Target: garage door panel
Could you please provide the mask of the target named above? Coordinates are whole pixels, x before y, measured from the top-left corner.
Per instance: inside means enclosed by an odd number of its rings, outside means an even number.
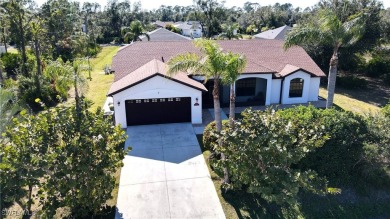
[[[148,99],[129,100],[125,101],[126,105],[126,112],[127,122],[128,126],[135,125],[160,124],[166,123],[170,123],[191,122],[191,99],[189,96],[184,98],[170,98]]]

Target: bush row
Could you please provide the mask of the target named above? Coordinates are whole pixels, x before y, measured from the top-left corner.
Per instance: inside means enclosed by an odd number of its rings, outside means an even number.
[[[348,112],[334,109],[318,109],[312,106],[306,107],[302,106],[283,110],[278,110],[276,113],[287,121],[295,125],[305,127],[305,122],[312,121],[324,127],[325,133],[330,137],[323,146],[309,153],[298,163],[294,164],[294,168],[298,168],[302,170],[315,170],[319,175],[327,178],[332,186],[337,185],[349,184],[358,180],[362,180],[368,183],[380,186],[386,185],[390,185],[390,181],[386,171],[390,171],[384,165],[385,161],[390,158],[390,120],[390,104],[383,108],[381,114],[365,117]],[[217,137],[211,133],[215,128],[215,123],[211,123],[205,129],[203,137],[203,142],[206,150],[212,150],[212,142],[216,142]],[[228,127],[226,121],[223,129],[227,130]]]

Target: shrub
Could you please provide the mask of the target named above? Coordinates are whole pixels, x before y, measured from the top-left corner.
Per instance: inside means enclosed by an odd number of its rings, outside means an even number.
[[[17,72],[21,62],[21,58],[20,54],[8,53],[6,53],[1,56],[1,59],[4,67],[4,69],[7,74],[7,76],[13,76],[17,75]]]
[[[361,78],[356,77],[356,76],[349,75],[347,76],[343,76],[337,77],[336,84],[337,82],[337,86],[340,86],[347,89],[366,89],[368,84],[366,80]]]
[[[96,57],[96,56],[102,49],[102,47],[98,44],[93,43],[89,43],[87,55],[91,56],[92,57]]]
[[[169,30],[175,33],[181,34],[181,33],[180,29],[170,24],[167,24],[165,27],[165,29]]]
[[[366,163],[365,168],[363,173],[363,177],[369,182],[377,186],[390,186],[390,168],[389,164],[390,156],[390,103],[387,106],[383,108],[381,112],[375,116],[371,115],[367,117],[367,121],[369,136],[366,140],[364,147],[365,159]]]
[[[217,141],[217,136],[213,135],[213,131],[214,133],[216,130],[216,126],[215,121],[213,121],[206,126],[203,133],[203,145],[205,150],[215,151],[214,150],[212,142],[216,143]],[[223,130],[224,130],[228,127],[229,123],[228,120],[223,120],[222,123]]]
[[[51,87],[50,81],[44,80],[45,79],[41,76],[39,80],[40,82],[40,91],[37,90],[37,86],[36,83],[35,78],[31,78],[23,76],[19,78],[18,88],[19,92],[19,96],[22,101],[27,104],[35,111],[42,110],[42,108],[40,104],[35,102],[37,98],[41,99],[47,106],[54,106],[58,101],[57,97],[58,93],[52,85]]]
[[[378,56],[373,57],[368,63],[366,67],[366,71],[368,76],[373,77],[378,77],[384,74],[390,73],[390,60],[387,58],[383,56],[378,55]]]
[[[339,69],[344,71],[351,72],[355,72],[353,73],[359,72],[363,72],[365,71],[366,61],[364,57],[362,55],[358,54],[357,54],[353,51],[345,50],[343,50],[339,53],[341,53],[339,57],[340,61],[339,62]]]
[[[260,111],[253,111],[249,109],[242,113],[243,118],[235,121],[235,125],[221,132],[221,138],[224,143],[222,146],[216,145],[216,153],[225,153],[227,160],[218,160],[214,168],[220,171],[225,167],[228,169],[231,177],[231,188],[240,190],[243,189],[250,193],[258,194],[265,200],[270,203],[274,203],[281,205],[297,207],[298,197],[298,193],[301,189],[319,194],[324,194],[325,190],[325,181],[317,176],[316,172],[309,170],[302,171],[292,166],[303,158],[311,151],[323,145],[327,138],[321,125],[313,121],[313,116],[301,117],[304,121],[297,123],[287,119],[279,113],[275,113],[270,110],[264,112]]]
[[[388,104],[381,109],[381,113],[385,116],[390,118],[390,101]]]
[[[367,129],[364,118],[358,115],[348,112],[339,111],[334,109],[329,109],[325,110],[321,109],[317,109],[312,106],[308,107],[297,107],[278,111],[284,118],[289,120],[294,123],[303,123],[308,121],[307,118],[313,118],[309,121],[322,125],[325,129],[325,132],[329,135],[329,139],[325,142],[324,146],[310,153],[299,162],[298,167],[304,169],[312,169],[321,175],[326,177],[332,182],[346,182],[350,180],[352,176],[356,176],[360,175],[359,162],[363,157],[363,145],[367,133]]]

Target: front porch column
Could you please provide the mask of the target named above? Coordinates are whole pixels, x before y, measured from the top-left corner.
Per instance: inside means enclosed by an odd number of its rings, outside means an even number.
[[[265,105],[270,105],[271,103],[272,87],[272,75],[269,75],[267,78],[267,89],[266,94]]]

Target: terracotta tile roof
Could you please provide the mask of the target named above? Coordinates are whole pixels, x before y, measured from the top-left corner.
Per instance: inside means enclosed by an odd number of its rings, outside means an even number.
[[[218,42],[223,50],[242,54],[246,56],[248,61],[244,74],[261,73],[273,73],[275,76],[284,69],[287,64],[296,66],[305,71],[310,73],[315,76],[322,77],[326,75],[323,72],[303,49],[297,46],[291,48],[286,51],[283,48],[283,41],[275,40],[227,40]],[[198,49],[194,47],[192,41],[182,41],[176,42],[173,41],[169,42],[136,42],[120,50],[113,59],[112,68],[115,72],[115,81],[119,80],[143,65],[153,59],[163,60],[166,62],[175,55],[188,52],[199,53]]]
[[[119,80],[116,81],[112,84],[108,93],[108,97],[112,95],[142,82],[148,79],[158,75],[160,76],[169,78],[177,82],[181,83],[199,90],[208,91],[203,84],[194,80],[189,78],[186,73],[180,72],[175,75],[171,77],[167,75],[167,70],[168,68],[166,64],[156,59],[152,59],[152,60]]]

